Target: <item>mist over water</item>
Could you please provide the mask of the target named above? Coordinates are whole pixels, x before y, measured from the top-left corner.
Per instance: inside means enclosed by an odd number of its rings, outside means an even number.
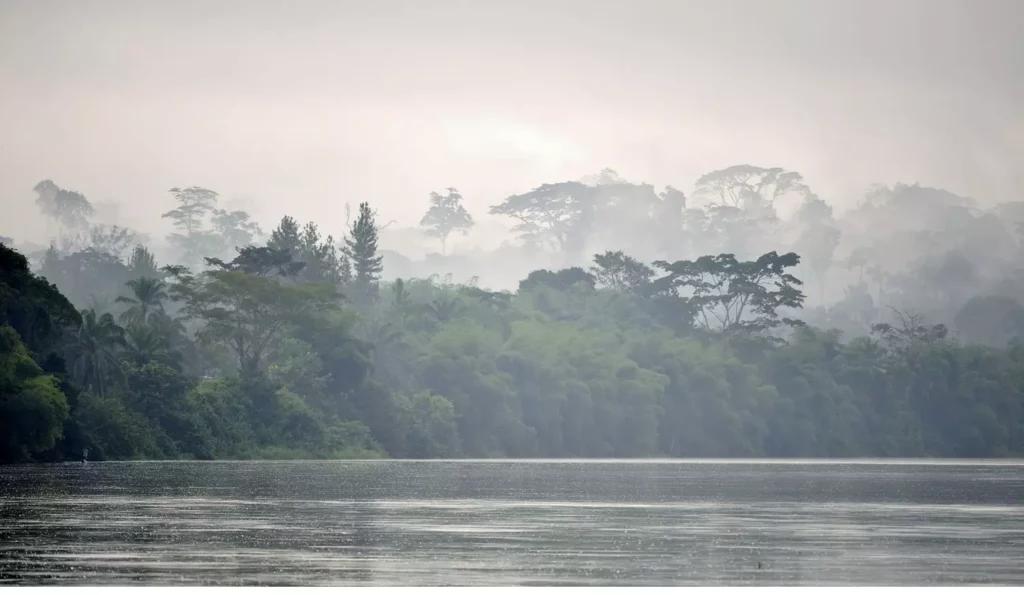
[[[817,0],[416,2],[229,0],[207,2],[7,0],[0,13],[0,583],[254,585],[1024,584],[1024,545],[1024,114],[1024,3],[1012,0]]]
[[[582,585],[771,584],[863,585],[1024,584],[1019,560],[1024,552],[1024,469],[1019,461],[990,465],[960,462],[891,464],[884,462],[820,461],[814,464],[748,462],[396,461],[392,462],[170,463],[128,463],[0,468],[1,581],[22,584],[339,585]]]

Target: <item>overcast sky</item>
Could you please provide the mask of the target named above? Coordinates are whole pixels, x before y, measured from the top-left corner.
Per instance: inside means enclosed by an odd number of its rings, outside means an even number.
[[[417,223],[430,191],[456,185],[475,214],[512,193],[614,167],[628,179],[689,190],[699,174],[740,162],[799,170],[824,199],[849,205],[869,183],[922,182],[986,201],[1020,199],[1024,178],[1024,2],[1014,0],[688,1],[431,0],[346,2],[342,0],[88,1],[0,0],[0,235],[22,236],[42,229],[30,188],[46,177],[97,202],[118,201],[123,222],[151,231],[164,228],[157,215],[172,207],[167,189],[180,185],[208,186],[252,210],[268,224],[286,212],[337,233],[344,225],[344,203],[368,200],[388,219]]]

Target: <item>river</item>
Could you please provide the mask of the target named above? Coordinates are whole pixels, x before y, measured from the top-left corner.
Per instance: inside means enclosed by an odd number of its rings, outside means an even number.
[[[843,585],[1024,584],[1024,462],[882,461],[397,461],[289,462],[115,462],[0,467],[0,584],[349,585]]]

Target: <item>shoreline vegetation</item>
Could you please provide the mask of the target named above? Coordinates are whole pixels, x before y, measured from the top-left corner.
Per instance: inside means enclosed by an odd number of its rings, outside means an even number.
[[[97,221],[89,199],[46,179],[35,187],[37,207],[58,232],[43,250],[0,237],[0,463],[79,461],[87,448],[89,460],[565,459],[795,459],[930,458],[967,460],[1024,456],[1024,309],[1015,296],[1024,295],[1024,202],[986,208],[942,190],[903,185],[872,189],[859,207],[839,218],[793,171],[740,165],[702,175],[691,194],[627,182],[609,169],[586,181],[543,185],[493,206],[489,212],[516,220],[517,244],[478,257],[477,266],[495,269],[512,257],[537,264],[510,290],[493,290],[448,276],[386,273],[376,212],[364,201],[339,241],[286,215],[268,235],[245,212],[219,209],[217,192],[200,187],[172,188],[165,217],[176,227],[162,250],[174,264],[161,263],[134,231]],[[464,266],[467,256],[447,255],[450,242],[476,225],[456,188],[431,194],[420,227],[443,251],[431,262]],[[784,198],[797,207],[787,219],[777,213]]]

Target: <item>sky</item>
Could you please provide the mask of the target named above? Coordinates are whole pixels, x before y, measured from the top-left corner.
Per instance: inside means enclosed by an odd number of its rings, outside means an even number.
[[[43,178],[82,192],[118,222],[160,235],[170,229],[158,215],[172,207],[169,187],[199,185],[219,191],[226,205],[246,207],[268,228],[285,213],[339,235],[345,224],[345,204],[367,200],[398,227],[416,225],[431,193],[454,185],[463,193],[467,208],[485,223],[487,206],[547,182],[573,180],[611,166],[628,180],[690,190],[698,175],[740,162],[798,170],[817,194],[841,208],[852,206],[871,183],[920,182],[988,202],[1019,199],[1024,180],[1024,2],[1013,0],[680,0],[350,1],[340,0],[94,1],[0,0],[0,235],[41,239],[45,226],[33,203],[33,186]]]

